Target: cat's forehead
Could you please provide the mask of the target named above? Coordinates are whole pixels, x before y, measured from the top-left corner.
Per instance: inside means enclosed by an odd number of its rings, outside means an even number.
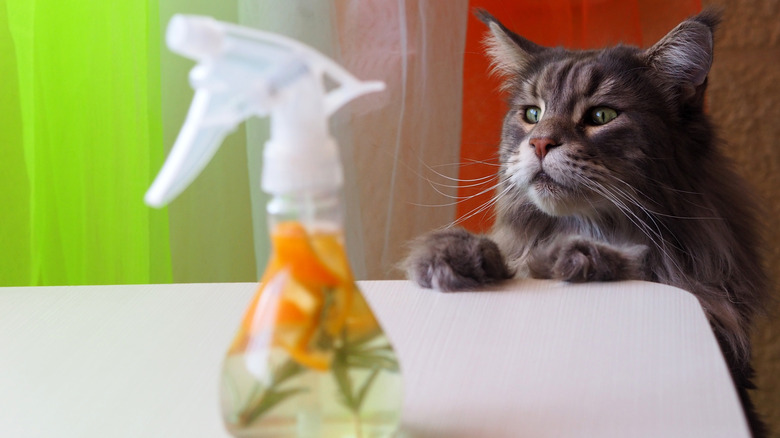
[[[637,63],[631,57],[619,56],[603,51],[580,51],[578,52],[562,52],[553,57],[543,60],[518,76],[515,88],[515,98],[521,100],[568,101],[586,99],[597,99],[622,94],[631,80],[631,71],[637,68]]]

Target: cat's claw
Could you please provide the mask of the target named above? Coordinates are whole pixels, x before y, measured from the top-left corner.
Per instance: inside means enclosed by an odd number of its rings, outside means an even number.
[[[412,243],[411,251],[404,263],[408,278],[423,287],[446,291],[466,290],[512,277],[512,273],[507,266],[498,246],[491,240],[482,236],[475,235],[463,229],[453,228],[433,232],[423,236]]]
[[[529,262],[529,270],[532,277],[558,279],[570,282],[611,281],[634,279],[643,279],[642,262],[647,248],[641,245],[635,245],[628,247],[616,247],[582,238],[568,238],[558,240],[545,249],[534,253]]]

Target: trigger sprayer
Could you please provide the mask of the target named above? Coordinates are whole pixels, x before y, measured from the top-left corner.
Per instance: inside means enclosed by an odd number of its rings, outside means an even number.
[[[199,62],[190,72],[190,81],[196,92],[185,123],[163,168],[145,196],[147,204],[158,207],[167,204],[189,185],[210,160],[226,136],[250,116],[271,116],[271,137],[264,150],[263,188],[272,194],[297,189],[304,185],[316,187],[320,184],[340,187],[343,176],[337,147],[327,130],[327,119],[343,105],[362,94],[384,90],[384,83],[376,81],[362,82],[336,63],[313,49],[297,41],[279,35],[217,21],[208,17],[176,15],[172,18],[165,37],[171,50]],[[323,81],[326,75],[340,86],[326,93]],[[291,178],[289,172],[297,177]]]
[[[262,188],[273,196],[267,206],[272,250],[267,268],[224,359],[220,386],[222,413],[226,427],[234,436],[344,436],[367,437],[391,436],[397,428],[401,405],[401,373],[394,349],[356,285],[344,250],[342,185],[343,173],[337,145],[328,132],[328,117],[353,98],[385,88],[383,82],[359,80],[335,62],[306,45],[286,37],[217,21],[209,17],[176,15],[170,22],[166,37],[170,49],[197,62],[189,77],[196,91],[188,116],[163,168],[144,198],[151,206],[164,206],[185,189],[207,164],[227,134],[250,116],[271,116],[271,136],[264,149]],[[325,77],[337,86],[326,90]]]

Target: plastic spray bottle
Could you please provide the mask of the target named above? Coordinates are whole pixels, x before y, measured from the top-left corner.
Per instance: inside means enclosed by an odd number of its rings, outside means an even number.
[[[248,117],[271,115],[271,139],[265,144],[262,186],[272,197],[267,207],[273,249],[268,266],[225,358],[221,381],[221,402],[224,424],[235,437],[391,437],[397,429],[401,406],[401,375],[395,352],[356,285],[344,250],[342,188],[343,174],[337,146],[328,131],[327,118],[343,105],[359,95],[384,89],[382,82],[361,82],[333,61],[309,47],[282,36],[225,23],[206,17],[177,15],[169,22],[166,39],[171,50],[199,61],[189,75],[196,92],[188,116],[168,159],[144,198],[150,206],[163,206],[179,194],[203,169],[228,133]],[[326,76],[332,85],[325,87]]]

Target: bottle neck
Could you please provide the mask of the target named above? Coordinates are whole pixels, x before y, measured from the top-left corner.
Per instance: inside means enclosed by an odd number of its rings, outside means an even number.
[[[344,211],[341,193],[337,188],[330,190],[292,192],[273,195],[267,205],[269,227],[273,230],[278,223],[289,221],[297,221],[310,231],[316,230],[339,231],[343,230]]]

